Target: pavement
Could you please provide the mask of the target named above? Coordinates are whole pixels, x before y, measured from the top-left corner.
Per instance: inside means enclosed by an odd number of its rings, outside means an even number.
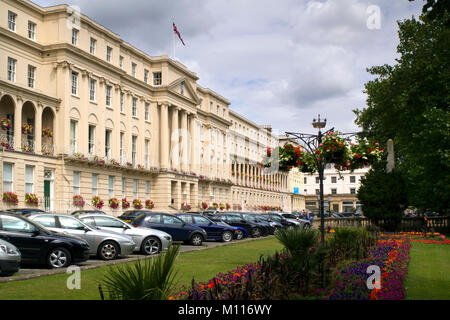
[[[66,274],[68,268],[55,269],[43,268],[40,266],[24,266],[15,275],[7,277],[0,277],[0,283],[32,279],[47,276],[59,274]],[[141,254],[135,254],[125,257],[121,257],[117,259],[109,261],[106,261],[93,257],[86,261],[75,265],[79,267],[81,271],[103,267],[109,265],[116,265],[139,260],[152,258],[159,255],[146,256]],[[182,245],[180,247],[180,253],[200,250],[204,250],[232,244],[254,241],[274,237],[272,236],[266,236],[268,237],[252,238],[248,238],[236,241],[232,241],[227,243],[219,242],[204,242],[202,246]]]

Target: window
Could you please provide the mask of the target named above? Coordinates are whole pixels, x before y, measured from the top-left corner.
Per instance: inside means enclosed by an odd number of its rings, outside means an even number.
[[[136,77],[136,69],[137,65],[134,63],[132,63],[132,76],[135,77]]]
[[[125,198],[126,196],[125,187],[126,189],[126,178],[122,178],[122,186],[121,184],[122,190],[122,198]]]
[[[111,139],[112,131],[107,129],[105,132],[105,157],[108,159],[112,158],[111,157]]]
[[[13,192],[13,164],[9,163],[3,162],[3,192]]]
[[[95,223],[97,227],[101,227],[118,228],[123,228],[125,224],[120,221],[113,218],[107,217],[95,217]]]
[[[111,47],[107,46],[106,59],[109,62],[111,62],[112,58],[112,53],[113,49]]]
[[[122,131],[120,134],[120,163],[123,164],[124,162],[124,154],[123,150],[124,146],[124,134]]]
[[[71,120],[70,123],[70,153],[72,154],[76,152],[77,150],[77,121],[73,120]]]
[[[92,174],[92,196],[97,196],[98,194],[98,174]]]
[[[209,220],[204,217],[198,216],[193,216],[194,224],[203,224],[207,225],[211,222]]]
[[[320,179],[321,178],[317,177],[315,179],[316,184],[320,183]]]
[[[73,174],[73,195],[79,195],[80,193],[80,172],[78,171],[74,171]]]
[[[92,155],[94,154],[95,150],[95,126],[91,125],[89,125],[88,140],[88,153]]]
[[[16,60],[12,58],[8,57],[8,72],[7,77],[8,75],[8,80],[14,82],[16,81],[16,66],[17,60]]]
[[[337,183],[337,177],[331,177],[331,182],[333,183]]]
[[[149,147],[150,141],[149,139],[145,139],[145,143],[144,147],[145,151],[145,167],[148,169],[150,167],[149,154]]]
[[[123,65],[124,57],[123,56],[119,56],[119,66],[122,70],[123,69]]]
[[[148,83],[148,79],[149,71],[146,69],[144,69],[144,82],[147,83]]]
[[[179,218],[185,222],[186,223],[192,223],[192,217],[189,215],[181,215],[183,216],[178,216],[178,218]]]
[[[72,30],[72,45],[78,45],[78,40],[79,30],[78,30],[74,28]]]
[[[36,24],[30,21],[28,23],[28,38],[34,41],[36,40]]]
[[[138,181],[139,180],[135,179],[133,181],[133,195],[136,200],[138,197]]]
[[[65,229],[78,230],[84,230],[85,226],[80,222],[76,219],[71,217],[60,216],[58,217],[61,227],[61,228]]]
[[[34,193],[34,166],[25,165],[25,193]]]
[[[356,194],[356,189],[355,188],[351,188],[350,190],[350,194]]]
[[[90,94],[90,101],[95,101],[96,99],[96,80],[95,80],[91,78],[90,80],[89,78]]]
[[[123,113],[124,111],[124,94],[122,91],[120,94],[120,112]]]
[[[55,217],[53,216],[37,216],[33,221],[37,222],[45,227],[52,228],[56,228],[56,224]]]
[[[150,215],[152,216],[147,216],[145,220],[146,222],[151,223],[155,223],[160,224],[161,222],[161,215]]]
[[[36,231],[36,227],[32,224],[24,220],[17,217],[3,215],[5,216],[1,216],[1,230],[6,231],[12,232],[27,233],[32,233]]]
[[[91,54],[95,54],[96,50],[96,48],[97,40],[93,38],[90,38],[90,52]]]
[[[114,176],[108,176],[108,192],[109,198],[113,198],[114,196]]]
[[[331,188],[331,194],[337,194],[337,189],[333,188],[332,190]]]
[[[145,103],[145,121],[150,121],[150,105],[149,103]]]
[[[320,193],[320,189],[315,189],[316,195],[319,195]]]
[[[150,181],[146,181],[146,186],[145,191],[146,199],[149,199],[150,197]]]
[[[307,177],[304,177],[304,184],[307,184]]]
[[[356,177],[354,176],[350,176],[350,183],[355,183],[356,181]]]
[[[28,66],[28,87],[33,88],[35,88],[35,81],[36,67],[29,65]]]
[[[158,86],[162,84],[162,73],[160,72],[153,72],[153,85]]]
[[[169,224],[182,225],[183,223],[183,221],[175,216],[164,215],[162,216],[163,224]]]
[[[108,85],[106,87],[106,106],[111,106],[111,95],[112,87]]]
[[[212,114],[213,108],[213,102],[210,102],[210,110],[209,110]]]
[[[78,73],[72,71],[71,75],[72,85],[72,94],[74,95],[78,95]]]
[[[137,136],[134,136],[133,134],[132,139],[132,163],[134,167],[136,164],[136,160],[137,160],[136,156],[137,146]]]
[[[13,13],[15,12],[8,11],[8,26],[9,30],[15,32],[16,30],[16,20],[17,14]]]
[[[137,117],[137,98],[133,97],[132,100],[132,115],[133,117]]]

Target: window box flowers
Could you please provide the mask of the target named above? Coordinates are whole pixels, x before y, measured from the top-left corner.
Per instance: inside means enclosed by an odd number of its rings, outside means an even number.
[[[1,143],[1,147],[7,150],[13,150],[13,148],[9,143],[2,141]]]
[[[33,130],[33,128],[32,124],[28,123],[24,123],[22,126],[22,133],[25,134],[32,134]]]
[[[130,207],[130,203],[128,202],[126,198],[123,198],[122,201],[122,209],[128,209]]]
[[[119,206],[119,202],[117,198],[110,198],[109,200],[109,204],[110,208],[115,209],[117,209]]]
[[[181,204],[181,210],[183,211],[187,211],[191,210],[191,206],[188,204],[184,202]]]
[[[38,206],[37,205],[39,204],[38,196],[37,198],[36,194],[30,193],[26,193],[25,196],[25,203]]]
[[[138,210],[143,208],[143,206],[141,200],[137,199],[134,199],[133,202],[133,207]]]
[[[206,202],[202,202],[201,205],[201,206],[205,211],[208,207],[208,204]]]
[[[94,196],[92,199],[92,203],[97,209],[101,209],[103,207],[104,203],[99,196]]]
[[[145,203],[145,208],[148,209],[153,209],[154,207],[154,202],[151,200],[146,200]]]
[[[229,203],[226,203],[226,210],[230,210],[231,207]]]
[[[7,129],[11,129],[12,127],[11,120],[7,118],[6,119],[5,117],[0,119],[0,126],[2,129],[6,131]]]
[[[216,210],[217,209],[219,205],[217,204],[219,203],[215,202],[214,201],[213,206]]]
[[[225,208],[225,204],[221,203],[219,205],[220,210],[224,210]]]
[[[3,199],[2,197],[3,202],[13,205],[17,205],[18,203],[18,198],[16,193],[12,192],[3,192]]]
[[[84,198],[80,195],[74,195],[73,198],[73,205],[80,208],[84,207],[85,203]]]
[[[45,136],[50,138],[53,137],[53,132],[50,126],[47,127],[42,130],[42,136]]]

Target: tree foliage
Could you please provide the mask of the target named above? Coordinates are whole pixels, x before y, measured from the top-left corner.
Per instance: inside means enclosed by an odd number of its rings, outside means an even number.
[[[365,91],[368,95],[367,107],[362,110],[354,110],[357,118],[355,122],[363,128],[369,140],[387,141],[390,137],[394,140],[396,163],[397,168],[404,176],[410,204],[423,209],[429,208],[441,212],[447,210],[450,196],[450,120],[449,106],[450,101],[450,29],[446,23],[448,19],[448,11],[440,11],[438,6],[429,1],[431,8],[437,11],[431,20],[427,12],[418,20],[413,18],[398,23],[400,43],[397,48],[399,55],[395,65],[386,65],[369,68],[368,72],[377,77],[365,84]]]

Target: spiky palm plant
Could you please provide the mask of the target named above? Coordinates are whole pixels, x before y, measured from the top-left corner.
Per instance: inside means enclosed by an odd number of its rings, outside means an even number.
[[[109,269],[106,273],[101,284],[110,300],[165,300],[169,297],[176,275],[174,268],[174,263],[179,251],[179,245],[176,246],[170,246],[164,254],[148,259],[139,260],[133,263],[116,266]]]

